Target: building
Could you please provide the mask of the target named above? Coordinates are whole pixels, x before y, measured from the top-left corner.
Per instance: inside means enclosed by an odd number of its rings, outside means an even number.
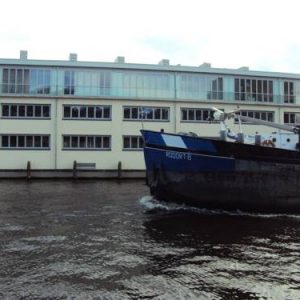
[[[231,110],[240,107],[242,114],[265,120],[288,124],[295,124],[295,114],[300,112],[300,75],[283,73],[252,71],[245,67],[237,69],[217,69],[206,63],[196,67],[170,65],[168,60],[163,60],[156,65],[126,63],[124,57],[118,57],[113,63],[77,61],[77,54],[70,54],[69,60],[63,61],[35,60],[27,59],[27,51],[20,51],[20,59],[0,59],[0,154],[0,173],[4,176],[26,170],[29,161],[32,170],[36,170],[36,176],[65,176],[72,169],[75,161],[79,167],[86,167],[93,169],[92,176],[112,176],[121,164],[123,173],[130,170],[143,173],[144,163],[142,150],[143,142],[139,130],[143,128],[158,130],[162,128],[167,132],[194,132],[202,136],[218,136],[219,124],[209,123],[210,107],[215,106],[222,109]],[[252,134],[258,131],[274,131],[274,129],[264,128],[251,124],[245,124],[244,131]]]

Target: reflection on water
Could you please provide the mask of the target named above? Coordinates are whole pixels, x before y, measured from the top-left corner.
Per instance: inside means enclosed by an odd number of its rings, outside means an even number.
[[[300,216],[286,215],[256,215],[204,210],[188,207],[159,203],[150,197],[147,188],[142,181],[54,181],[49,180],[32,182],[14,181],[0,181],[1,194],[0,199],[0,236],[1,240],[0,273],[0,298],[17,299],[210,299],[300,299]]]

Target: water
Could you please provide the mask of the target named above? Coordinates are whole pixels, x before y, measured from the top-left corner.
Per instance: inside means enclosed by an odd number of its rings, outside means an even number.
[[[148,189],[142,181],[65,181],[51,180],[27,182],[18,180],[0,181],[0,250],[0,299],[185,299],[300,299],[300,216],[286,215],[252,215],[239,212],[229,213],[159,203],[150,197]]]

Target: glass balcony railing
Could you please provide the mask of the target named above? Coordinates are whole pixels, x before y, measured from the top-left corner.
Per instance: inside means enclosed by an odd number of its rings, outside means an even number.
[[[0,84],[0,94],[3,95],[51,95],[51,90],[50,86],[33,86],[21,84],[12,84],[2,83],[4,84]]]

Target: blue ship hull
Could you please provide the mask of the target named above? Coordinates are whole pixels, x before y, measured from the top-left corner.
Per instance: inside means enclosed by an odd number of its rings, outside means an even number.
[[[205,208],[236,210],[236,209],[257,212],[281,212],[300,213],[300,155],[298,151],[293,151],[234,143],[210,139],[142,130],[145,143],[144,152],[147,175],[147,183],[152,194],[159,200],[175,202]]]

